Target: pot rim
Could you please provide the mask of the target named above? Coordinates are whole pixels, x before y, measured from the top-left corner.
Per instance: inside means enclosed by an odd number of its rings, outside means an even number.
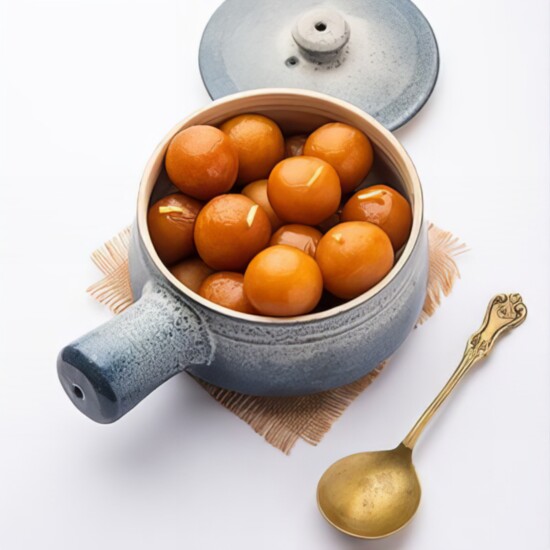
[[[177,291],[210,310],[222,315],[244,321],[268,324],[293,324],[320,321],[350,310],[368,301],[389,285],[402,270],[410,258],[420,238],[423,221],[424,205],[422,188],[414,165],[407,152],[394,135],[371,116],[348,102],[323,93],[294,88],[266,88],[235,93],[216,100],[204,107],[197,110],[174,126],[165,136],[151,155],[145,167],[139,188],[137,202],[137,228],[139,236],[151,261],[163,276]],[[368,134],[369,139],[388,156],[392,166],[400,175],[403,180],[407,180],[412,188],[413,204],[413,222],[409,238],[398,259],[388,274],[380,282],[363,294],[342,304],[317,313],[288,317],[274,317],[242,313],[218,305],[202,297],[181,283],[162,262],[156,253],[149,234],[147,223],[147,213],[151,194],[164,163],[164,155],[169,143],[174,135],[192,123],[209,123],[194,121],[202,116],[228,104],[253,99],[260,99],[268,96],[291,99],[308,99],[334,106],[366,121],[375,130],[375,136]],[[290,105],[280,105],[282,110]],[[330,112],[324,113],[330,118]]]

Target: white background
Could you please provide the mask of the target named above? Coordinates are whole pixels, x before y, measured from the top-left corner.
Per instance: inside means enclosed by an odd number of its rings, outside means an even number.
[[[219,1],[15,0],[0,3],[1,40],[0,291],[0,548],[5,549],[242,549],[543,550],[550,548],[550,370],[549,275],[549,12],[546,0],[418,0],[438,36],[442,68],[435,92],[423,112],[397,134],[415,161],[425,190],[428,218],[460,236],[472,249],[459,262],[463,277],[434,318],[411,336],[376,383],[353,404],[316,449],[300,442],[289,458],[267,444],[246,425],[216,403],[186,375],[177,376],[113,426],[98,425],[79,414],[62,392],[55,373],[56,352],[65,344],[111,316],[83,292],[98,276],[88,254],[132,220],[140,174],[154,146],[177,121],[209,101],[198,72],[197,53],[201,32]],[[501,291],[521,291],[529,308],[528,321],[497,345],[490,359],[464,382],[422,440],[414,457],[423,486],[423,501],[414,522],[389,540],[368,543],[349,539],[329,527],[317,513],[314,496],[318,476],[336,459],[356,451],[394,447],[449,375],[462,353],[466,338],[478,327],[490,296]]]

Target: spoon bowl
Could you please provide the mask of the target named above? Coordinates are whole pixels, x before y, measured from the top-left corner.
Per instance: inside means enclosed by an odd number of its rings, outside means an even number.
[[[382,538],[399,530],[412,519],[420,503],[421,489],[412,460],[412,452],[419,437],[426,425],[459,382],[474,365],[489,354],[497,338],[504,332],[521,324],[526,318],[527,310],[519,294],[498,294],[490,302],[481,328],[469,338],[461,362],[449,380],[416,423],[400,445],[389,451],[367,452],[350,455],[338,461],[328,468],[319,481],[317,493],[318,506],[322,514],[331,525],[349,535],[366,539]]]
[[[412,450],[400,444],[397,448],[387,451],[357,453],[343,458],[332,465],[323,475],[318,484],[317,498],[319,507],[325,519],[335,527],[352,536],[371,539],[384,537],[397,531],[406,525],[414,515],[420,503],[421,487],[412,462]]]

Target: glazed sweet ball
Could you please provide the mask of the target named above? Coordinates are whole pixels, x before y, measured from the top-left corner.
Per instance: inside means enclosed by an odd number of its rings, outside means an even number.
[[[373,164],[373,150],[370,141],[364,133],[349,125],[338,122],[324,124],[309,136],[304,146],[304,155],[316,157],[328,162],[337,171],[343,194],[348,193],[354,190],[368,174]]]
[[[254,114],[244,114],[230,119],[222,124],[220,128],[227,136],[238,152],[239,169],[238,174],[238,183],[243,184],[267,178],[271,170],[284,156],[285,147],[283,135],[277,124],[265,116]]]
[[[165,164],[169,179],[183,192],[192,197],[202,200],[208,200],[231,189],[236,180],[238,171],[238,153],[228,136],[215,127],[204,125],[196,125],[183,130],[174,136],[169,145],[166,153]]]
[[[244,293],[244,278],[241,273],[227,272],[219,272],[207,277],[201,285],[198,293],[203,297],[215,303],[238,312],[254,314],[256,312],[252,305]]]
[[[296,135],[285,138],[285,158],[296,156],[300,156],[303,154],[304,146],[308,136],[303,134],[301,135]]]
[[[366,221],[376,224],[388,234],[395,251],[399,250],[407,241],[412,227],[412,212],[411,207],[407,200],[393,188],[385,185],[375,185],[359,191],[350,198],[344,207],[341,215],[342,221]]]
[[[202,203],[183,194],[177,193],[162,198],[150,207],[148,213],[148,226],[151,239],[158,255],[162,262],[169,266],[191,255],[194,251],[194,243],[193,236],[195,222],[198,214],[202,207]]]
[[[267,188],[268,180],[264,179],[246,185],[242,190],[242,194],[246,196],[261,206],[267,215],[274,231],[283,225],[283,222],[274,211],[269,201],[267,193]]]
[[[301,315],[311,312],[320,300],[323,289],[323,280],[319,267],[313,258],[304,252],[293,247],[282,245],[276,245],[268,248],[259,253],[249,264],[244,275],[244,291],[254,308],[261,314],[271,316],[292,316]]]
[[[184,285],[189,288],[194,292],[198,293],[200,286],[206,278],[214,272],[213,269],[208,266],[199,258],[190,258],[179,263],[170,268],[170,272]]]
[[[207,203],[197,217],[194,234],[195,244],[199,255],[205,263],[215,270],[232,271],[239,271],[244,270],[250,260],[268,244],[271,234],[271,224],[267,215],[260,206],[247,197],[239,194],[227,194],[218,196]]]
[[[306,253],[314,258],[319,241],[322,237],[322,233],[318,230],[310,226],[297,224],[289,224],[282,227],[273,234],[270,241],[270,246],[279,245],[285,245],[294,247]]]
[[[367,291],[384,278],[392,268],[394,260],[394,254],[391,242],[386,233],[378,226],[368,222],[344,222],[334,227],[323,236],[318,245],[316,255],[316,260],[322,273],[325,288],[337,297],[345,299],[352,299]]]
[[[298,156],[285,159],[276,165],[270,174],[267,188],[269,200],[275,212],[279,218],[287,222],[311,225],[316,225],[324,221],[336,212],[340,204],[341,194],[339,178],[334,168],[326,162],[317,158],[305,156]]]

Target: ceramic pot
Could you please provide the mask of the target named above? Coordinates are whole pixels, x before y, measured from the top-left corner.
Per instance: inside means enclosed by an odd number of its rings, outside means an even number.
[[[216,101],[174,127],[155,150],[146,166],[139,190],[136,220],[133,227],[129,257],[131,282],[135,303],[120,315],[65,347],[58,357],[58,374],[65,391],[78,409],[96,422],[107,423],[117,420],[161,384],[174,375],[185,370],[206,381],[224,388],[255,395],[286,396],[319,392],[349,383],[365,375],[395,351],[413,328],[425,299],[428,270],[428,247],[421,186],[413,164],[395,137],[372,117],[344,101],[310,91],[283,89],[269,89],[239,93]],[[357,298],[327,310],[292,318],[275,318],[238,313],[207,301],[180,283],[161,262],[153,247],[146,223],[148,205],[173,190],[164,170],[164,155],[171,138],[180,130],[195,124],[217,125],[230,117],[249,112],[264,114],[278,122],[285,134],[309,132],[328,121],[342,121],[361,129],[372,140],[376,161],[367,181],[390,183],[404,193],[412,205],[413,223],[410,238],[400,253],[392,270],[379,284]]]

